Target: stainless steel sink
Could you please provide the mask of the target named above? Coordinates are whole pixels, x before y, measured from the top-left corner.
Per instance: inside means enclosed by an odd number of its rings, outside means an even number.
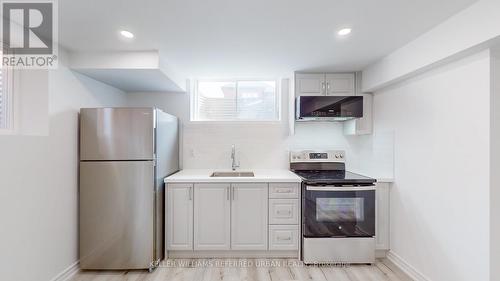
[[[209,177],[254,177],[254,173],[252,172],[213,172],[211,176]]]

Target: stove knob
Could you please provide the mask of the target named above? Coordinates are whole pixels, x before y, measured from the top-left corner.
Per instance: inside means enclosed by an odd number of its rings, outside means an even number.
[[[338,153],[337,155],[336,153],[335,157],[336,159],[340,158]]]

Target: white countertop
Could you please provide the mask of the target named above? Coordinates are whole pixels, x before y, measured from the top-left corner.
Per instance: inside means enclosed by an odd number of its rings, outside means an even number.
[[[228,172],[231,170],[207,169],[185,169],[165,178],[165,183],[210,182],[297,182],[297,183],[301,182],[301,178],[296,175],[289,170],[281,169],[247,169],[237,170],[237,172],[254,172],[254,177],[209,177],[214,171],[221,172]]]

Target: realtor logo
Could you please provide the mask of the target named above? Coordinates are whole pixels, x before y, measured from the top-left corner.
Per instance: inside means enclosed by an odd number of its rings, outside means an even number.
[[[56,2],[51,0],[43,1],[35,1],[31,2],[23,1],[1,1],[3,21],[2,22],[2,65],[7,67],[22,68],[53,68],[57,66],[57,43],[56,39],[57,31],[57,22],[55,16],[57,17]]]

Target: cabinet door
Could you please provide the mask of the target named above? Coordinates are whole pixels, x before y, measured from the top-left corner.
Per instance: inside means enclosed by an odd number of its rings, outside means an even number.
[[[351,96],[355,95],[355,73],[344,73],[336,74],[330,73],[332,74],[326,74],[325,79],[326,81],[327,95],[340,96]]]
[[[389,183],[377,183],[376,192],[376,250],[390,250],[390,223],[389,225],[390,215],[389,211],[390,205],[390,190]]]
[[[326,95],[325,73],[296,73],[295,78],[295,82],[296,82],[295,86],[296,96],[311,96]]]
[[[230,245],[230,184],[220,183],[213,183],[201,184],[201,183],[194,186],[194,236],[194,250],[230,250]]]
[[[268,185],[265,183],[243,183],[239,184],[232,184],[231,224],[231,250],[267,250],[268,241],[268,218],[267,214],[268,204]]]
[[[167,243],[167,250],[193,250],[193,184],[167,184],[167,209],[166,237]]]

